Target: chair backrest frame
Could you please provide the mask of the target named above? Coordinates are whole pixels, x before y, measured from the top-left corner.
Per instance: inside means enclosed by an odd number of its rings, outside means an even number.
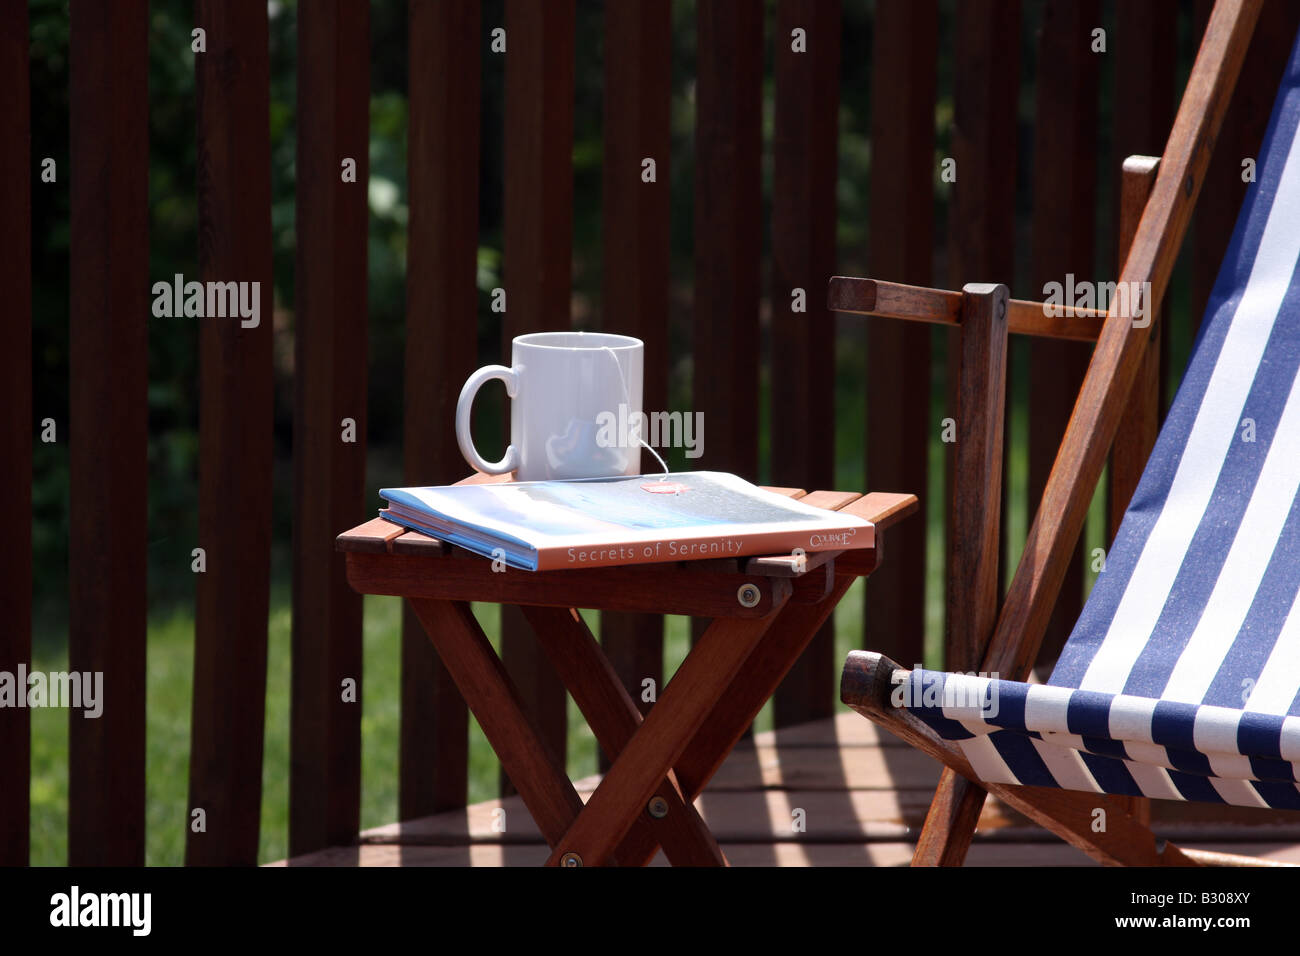
[[[1034,664],[1071,556],[1081,534],[1093,490],[1099,479],[1145,354],[1153,317],[1160,309],[1173,265],[1182,244],[1263,0],[1216,0],[1148,199],[1118,281],[1128,288],[1150,288],[1141,322],[1131,318],[1119,296],[1112,302],[1076,402],[981,667],[1006,679],[1023,680]]]

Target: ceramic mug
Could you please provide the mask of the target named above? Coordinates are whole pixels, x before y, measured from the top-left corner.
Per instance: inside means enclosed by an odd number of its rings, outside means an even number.
[[[571,332],[547,332],[522,335],[512,340],[512,366],[488,365],[470,375],[460,393],[456,413],[456,436],[464,458],[476,470],[494,475],[514,471],[519,481],[604,477],[640,474],[640,445],[619,435],[609,424],[639,420],[642,397],[644,344],[638,339],[618,334]],[[487,463],[477,452],[471,434],[471,410],[476,393],[483,384],[496,378],[504,382],[511,401],[510,443],[500,461]]]

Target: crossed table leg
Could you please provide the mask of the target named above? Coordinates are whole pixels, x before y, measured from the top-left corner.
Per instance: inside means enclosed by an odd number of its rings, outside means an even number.
[[[762,618],[717,617],[679,668],[645,721],[590,632],[572,608],[532,605],[523,608],[547,655],[614,764],[584,807],[565,772],[528,721],[502,664],[464,601],[411,598],[413,608],[433,640],[445,664],[553,851],[547,865],[647,864],[660,845],[675,865],[726,865],[725,856],[692,804],[857,575],[871,570],[863,565],[837,574],[832,562],[801,579],[770,578],[771,608]]]

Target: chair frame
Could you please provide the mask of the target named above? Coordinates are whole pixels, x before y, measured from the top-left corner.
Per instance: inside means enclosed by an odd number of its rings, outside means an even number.
[[[1003,679],[1025,680],[1032,668],[1085,521],[1091,497],[1114,444],[1112,517],[1123,514],[1156,437],[1159,309],[1263,1],[1216,0],[1162,158],[1132,157],[1125,162],[1121,193],[1121,282],[1151,289],[1141,323],[1131,319],[1118,298],[1106,313],[1078,309],[1062,317],[1047,317],[1041,304],[1010,299],[1005,286],[969,285],[960,293],[837,276],[829,284],[830,310],[961,326],[961,343],[948,594],[947,668],[995,673]],[[888,700],[900,666],[878,654],[854,651],[845,665],[840,694],[843,702],[946,765],[917,845],[912,865],[961,865],[988,792],[1103,863],[1135,865],[1241,864],[1252,859],[1157,844],[1145,799],[979,782],[958,747]],[[997,559],[1000,524],[1002,442],[1007,334],[1012,333],[1096,341],[1095,349],[1027,538],[1023,554],[999,613]],[[1097,808],[1105,810],[1105,829],[1094,832]]]

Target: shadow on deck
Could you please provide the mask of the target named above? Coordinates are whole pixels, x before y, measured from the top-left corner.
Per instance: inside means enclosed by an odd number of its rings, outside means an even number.
[[[737,747],[696,804],[732,863],[739,866],[906,866],[939,775],[938,765],[855,714],[844,712],[835,718],[759,735]],[[315,866],[532,866],[544,863],[549,850],[518,796],[364,831],[355,846],[330,848],[270,865]],[[1300,814],[1162,801],[1152,806],[1157,834],[1182,845],[1300,863]],[[1004,866],[1096,865],[1089,858],[994,800],[987,801],[967,865]],[[584,801],[600,781],[597,775],[574,783]],[[661,851],[654,865],[667,864]]]

